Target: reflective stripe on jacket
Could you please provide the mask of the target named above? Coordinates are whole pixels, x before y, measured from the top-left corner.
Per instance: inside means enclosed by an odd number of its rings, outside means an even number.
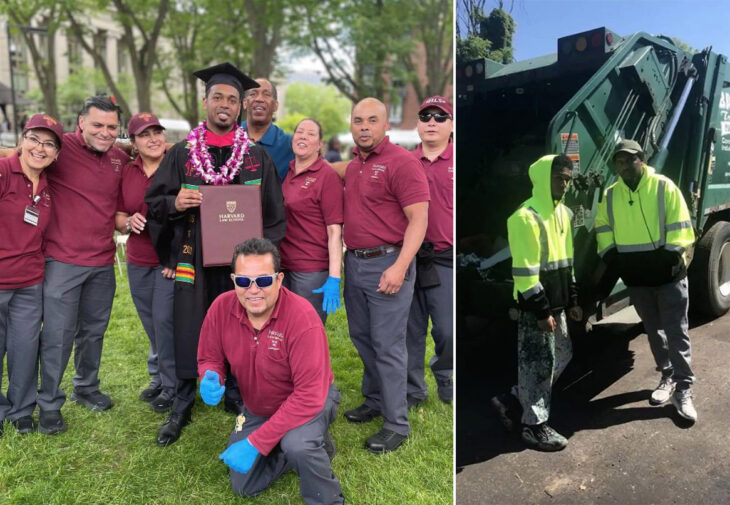
[[[533,187],[533,196],[522,204],[519,209],[507,220],[508,238],[512,259],[512,274],[514,281],[514,289],[513,294],[522,309],[534,312],[540,318],[546,318],[550,311],[571,306],[577,303],[573,273],[573,248],[570,210],[562,203],[553,201],[551,193],[551,167],[554,155],[549,155],[541,158],[530,167],[529,172]]]
[[[633,192],[621,178],[608,188],[599,206],[595,221],[598,254],[609,263],[616,259],[619,274],[628,286],[657,286],[686,276],[686,249],[694,243],[694,233],[688,209],[680,190],[669,178],[656,173],[652,167],[644,165],[642,178]]]

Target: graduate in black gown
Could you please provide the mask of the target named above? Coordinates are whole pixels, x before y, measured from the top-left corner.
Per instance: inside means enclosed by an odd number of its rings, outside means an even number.
[[[234,184],[260,184],[264,235],[278,246],[285,234],[285,215],[280,182],[273,162],[263,148],[249,141],[244,130],[239,125],[238,118],[245,89],[260,86],[230,63],[224,63],[193,73],[207,84],[203,104],[208,119],[192,131],[186,140],[175,144],[166,154],[145,197],[148,208],[148,227],[159,258],[172,258],[176,268],[174,303],[174,333],[176,370],[178,385],[171,414],[159,430],[157,438],[158,445],[167,446],[179,438],[182,428],[191,421],[191,411],[196,395],[198,333],[208,309],[218,295],[233,288],[229,266],[203,268],[199,212],[201,197],[196,187],[207,184],[215,185]],[[234,406],[241,403],[237,387],[227,380],[228,406]]]

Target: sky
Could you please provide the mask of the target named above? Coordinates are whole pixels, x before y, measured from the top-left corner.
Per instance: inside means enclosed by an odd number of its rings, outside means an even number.
[[[698,51],[712,45],[714,51],[730,57],[730,0],[504,0],[504,7],[507,11],[513,2],[511,14],[518,24],[513,41],[515,61],[557,52],[557,38],[603,26],[623,36],[642,31],[650,34],[677,37]],[[487,0],[485,7],[486,14],[497,6],[497,0]]]

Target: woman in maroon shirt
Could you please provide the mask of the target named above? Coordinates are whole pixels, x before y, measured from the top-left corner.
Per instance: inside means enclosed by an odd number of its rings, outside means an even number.
[[[149,402],[152,409],[158,412],[166,412],[171,408],[176,384],[174,360],[173,327],[173,289],[174,269],[161,264],[151,242],[147,228],[145,194],[165,154],[166,141],[164,131],[157,117],[150,113],[138,113],[129,120],[128,130],[133,147],[139,155],[122,169],[122,186],[116,218],[116,228],[119,232],[130,234],[127,244],[127,270],[131,295],[141,321],[150,341],[147,365],[151,380],[149,386],[141,392],[140,399]]]
[[[0,380],[4,355],[7,348],[8,384],[7,396],[3,395],[0,387],[0,435],[2,435],[3,419],[8,418],[21,435],[35,430],[32,414],[36,405],[38,345],[42,316],[42,289],[45,265],[43,250],[43,236],[48,225],[51,211],[51,196],[47,183],[45,171],[58,157],[64,130],[58,121],[44,114],[36,114],[25,124],[22,141],[17,153],[8,158],[0,159],[0,248]]]
[[[290,169],[282,184],[286,217],[286,234],[280,246],[282,268],[285,272],[284,286],[310,301],[324,323],[328,313],[334,313],[340,305],[339,290],[342,253],[342,232],[344,197],[344,190],[342,181],[335,171],[320,155],[323,146],[321,125],[315,120],[307,117],[298,123],[292,141],[292,148],[296,158],[290,162]]]

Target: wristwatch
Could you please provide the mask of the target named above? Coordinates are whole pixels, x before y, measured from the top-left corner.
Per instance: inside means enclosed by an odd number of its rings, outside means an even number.
[[[131,232],[132,229],[131,224],[131,217],[128,217],[127,221],[126,222],[126,229],[127,233]]]

